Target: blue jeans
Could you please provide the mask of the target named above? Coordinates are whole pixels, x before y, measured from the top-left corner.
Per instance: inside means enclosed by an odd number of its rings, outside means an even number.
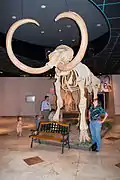
[[[40,121],[38,120],[34,121],[36,122],[36,129],[38,129]]]
[[[97,149],[95,150],[100,151],[101,139],[101,129],[102,125],[97,121],[90,121],[90,130],[92,138],[92,144],[96,143],[97,145]]]

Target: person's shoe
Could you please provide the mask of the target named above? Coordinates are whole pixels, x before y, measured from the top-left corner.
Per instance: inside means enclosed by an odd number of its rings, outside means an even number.
[[[97,144],[95,142],[94,145],[93,143],[89,149],[89,151],[96,151],[97,147]]]
[[[97,152],[99,152],[99,150],[94,151]]]

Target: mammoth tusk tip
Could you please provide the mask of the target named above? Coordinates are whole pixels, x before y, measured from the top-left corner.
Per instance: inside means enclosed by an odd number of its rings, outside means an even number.
[[[56,22],[62,18],[60,17],[56,17],[55,19],[55,23]]]
[[[37,22],[36,25],[39,26],[41,25]]]

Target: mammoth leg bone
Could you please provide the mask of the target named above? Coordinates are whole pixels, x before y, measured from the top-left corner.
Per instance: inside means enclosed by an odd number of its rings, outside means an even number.
[[[78,105],[81,115],[80,128],[79,126],[80,130],[80,138],[79,136],[80,142],[83,142],[91,140],[90,139],[88,135],[88,126],[86,122],[85,112],[86,110],[86,104],[87,100],[85,96],[84,95],[85,91],[84,93],[84,80],[82,80],[82,81],[78,83],[80,90],[80,94],[81,92],[80,97],[81,95],[79,105]]]
[[[92,87],[93,91],[94,99],[97,99],[99,97],[97,96],[100,86],[100,80],[95,76],[93,76],[92,79],[93,80]]]
[[[97,93],[98,95],[98,88],[94,87],[93,88],[93,95],[94,99],[97,99],[98,98]]]
[[[55,87],[56,94],[57,98],[57,109],[55,114],[53,118],[54,121],[59,121],[60,119],[60,110],[63,106],[63,101],[61,96],[60,85],[60,77],[58,76],[56,76],[56,82],[54,83]]]

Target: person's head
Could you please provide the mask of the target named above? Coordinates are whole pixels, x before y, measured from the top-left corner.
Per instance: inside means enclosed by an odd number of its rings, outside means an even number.
[[[41,115],[36,115],[35,118],[36,120],[40,120],[43,116],[40,114]]]
[[[96,98],[97,99],[93,99],[93,105],[94,107],[98,106],[98,99]]]
[[[49,96],[45,96],[45,100],[48,101],[49,101]]]
[[[96,98],[97,99],[93,99],[93,105],[94,107],[99,106],[101,106],[101,101],[100,101]]]
[[[38,119],[39,117],[39,115],[36,115],[35,118]]]
[[[91,106],[93,104],[93,100],[91,100],[90,102]]]
[[[22,119],[21,115],[20,117],[19,115],[17,118],[17,121],[21,121]]]
[[[104,88],[107,89],[108,89],[108,87],[106,83],[104,83]]]

